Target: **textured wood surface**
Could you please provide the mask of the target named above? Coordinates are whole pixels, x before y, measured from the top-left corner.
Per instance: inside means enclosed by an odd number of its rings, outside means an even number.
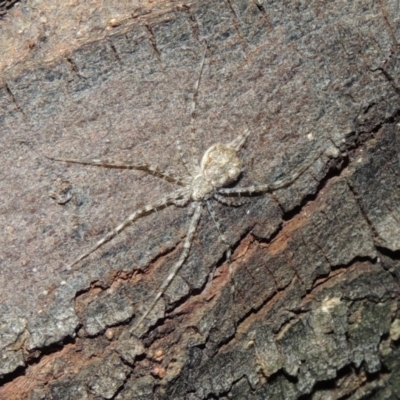
[[[93,2],[82,7],[79,21],[76,3],[58,7],[43,2],[20,2],[1,19],[0,151],[0,289],[0,399],[300,399],[354,398],[395,399],[400,397],[400,321],[398,311],[400,262],[399,108],[399,3],[391,2],[314,1],[306,3],[234,0],[178,2],[119,2],[119,8]],[[186,208],[168,208],[138,221],[70,273],[62,268],[140,206],[156,201],[175,187],[141,172],[112,170],[50,161],[45,155],[73,158],[103,158],[121,161],[147,161],[182,175],[185,171],[177,153],[178,138],[188,158],[198,160],[211,143],[230,141],[248,127],[252,132],[241,154],[246,169],[238,185],[275,182],[315,159],[309,170],[288,188],[269,195],[252,196],[244,206],[233,208],[216,204],[216,214],[234,252],[230,266],[225,262],[224,247],[209,216],[204,213],[188,260],[139,335],[130,328],[156,292],[178,254],[190,219]],[[190,105],[206,40],[209,48],[198,95],[195,138],[190,135]],[[61,13],[71,7],[71,15]]]

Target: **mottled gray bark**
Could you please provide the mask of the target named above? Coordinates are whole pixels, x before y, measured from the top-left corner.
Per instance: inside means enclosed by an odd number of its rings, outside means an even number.
[[[396,399],[400,397],[400,320],[398,311],[400,262],[399,112],[400,108],[399,5],[396,1],[355,1],[309,2],[216,0],[135,5],[128,19],[114,19],[100,29],[87,22],[90,39],[53,53],[50,61],[43,55],[47,45],[54,49],[54,37],[35,44],[26,59],[3,70],[0,91],[1,171],[0,234],[0,399],[337,399]],[[267,183],[289,176],[314,159],[309,169],[289,187],[270,194],[250,196],[240,208],[215,204],[216,216],[234,252],[229,266],[224,259],[225,248],[209,215],[204,211],[187,261],[139,333],[131,330],[179,256],[190,218],[187,207],[171,207],[140,219],[70,272],[62,268],[140,206],[153,203],[175,189],[174,185],[139,171],[116,170],[50,161],[45,155],[81,159],[100,158],[134,162],[148,162],[180,175],[186,174],[177,151],[178,138],[189,160],[197,160],[215,142],[228,142],[248,128],[252,132],[240,154],[246,167],[238,186]],[[205,42],[209,45],[198,95],[194,137],[191,133],[190,107]],[[20,3],[21,14],[11,11],[0,24],[13,24],[12,18],[30,18],[32,9]]]

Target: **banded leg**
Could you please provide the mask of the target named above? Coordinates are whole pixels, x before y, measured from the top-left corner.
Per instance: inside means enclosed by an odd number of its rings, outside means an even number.
[[[135,221],[135,220],[161,208],[164,208],[174,203],[174,201],[180,201],[185,195],[185,190],[177,190],[170,195],[166,197],[155,203],[146,206],[138,210],[133,213],[121,223],[100,240],[92,247],[87,251],[79,256],[66,266],[63,270],[69,270],[79,262],[94,252],[106,243],[110,241],[122,231],[130,224]]]
[[[124,163],[120,162],[116,162],[108,160],[100,160],[96,159],[90,160],[66,159],[62,158],[58,158],[46,156],[49,160],[58,161],[73,163],[77,164],[98,166],[102,167],[120,169],[125,169],[140,170],[148,173],[159,178],[167,180],[167,181],[176,183],[182,186],[185,186],[184,180],[172,174],[160,170],[157,166],[153,166],[145,163],[131,164]]]
[[[225,234],[223,233],[214,211],[210,202],[206,200],[206,203],[208,210],[219,233],[220,238],[223,244],[227,247],[226,254],[226,258],[228,265],[229,278],[232,282],[231,287],[230,289],[232,294],[235,290],[235,285],[233,279],[231,259],[232,252],[230,244],[227,241]],[[215,272],[216,266],[214,266],[214,267],[210,274],[210,279],[211,281],[213,277]]]
[[[189,164],[184,154],[183,149],[181,143],[182,142],[178,139],[176,142],[177,147],[179,155],[180,160],[186,171],[188,175],[193,177],[195,176],[194,171],[194,165]]]
[[[255,193],[259,193],[271,191],[271,185],[267,184],[262,184],[264,185],[254,185],[246,187],[236,188],[237,187],[231,188],[223,188],[219,189],[217,193],[223,195],[250,195]]]
[[[231,255],[231,249],[230,245],[227,241],[225,234],[223,233],[220,225],[216,217],[214,210],[211,205],[210,201],[206,201],[206,203],[207,209],[212,219],[214,224],[216,227],[220,237],[221,241],[226,247],[227,248],[226,253],[226,257],[228,262],[230,261]]]
[[[198,97],[198,92],[203,71],[204,67],[205,60],[207,52],[207,44],[204,44],[204,51],[201,64],[199,70],[199,74],[198,78],[195,83],[193,89],[193,93],[191,105],[191,120],[190,124],[191,132],[192,139],[195,139],[194,135],[195,135],[196,128],[195,123],[195,114]]]
[[[170,284],[177,274],[184,263],[189,254],[194,235],[196,231],[198,223],[200,219],[202,208],[202,203],[198,202],[193,203],[194,210],[185,240],[183,244],[183,249],[181,254],[178,260],[172,268],[169,274],[160,287],[159,291],[151,302],[149,306],[142,316],[138,320],[133,327],[133,331],[139,328],[142,323],[150,313],[153,309]]]
[[[189,164],[184,155],[180,140],[177,141],[177,146],[180,158],[183,165],[190,176],[195,176],[193,167],[196,163],[196,157],[194,145],[196,141],[195,132],[196,132],[195,119],[195,113],[197,101],[199,87],[204,65],[207,51],[207,47],[205,44],[204,49],[204,53],[203,55],[198,78],[195,83],[193,89],[193,94],[192,98],[190,114],[191,117],[190,126],[191,155],[193,166]]]
[[[198,165],[197,164],[197,160],[198,156],[195,145],[196,141],[196,126],[195,122],[196,116],[196,108],[198,96],[198,92],[203,71],[207,50],[207,46],[208,45],[204,44],[204,51],[202,59],[199,70],[199,75],[193,86],[193,91],[192,100],[190,106],[190,144],[191,146],[190,151],[191,161],[194,166]],[[193,172],[193,168],[194,167],[190,168],[186,166],[186,168],[191,176],[194,176]],[[180,159],[183,159],[182,154]]]
[[[218,193],[215,193],[213,197],[220,203],[229,207],[239,207],[247,203],[249,199],[244,198],[234,197],[230,197],[224,196]]]
[[[231,188],[223,188],[219,189],[217,193],[224,195],[250,195],[255,193],[270,192],[287,187],[297,180],[300,176],[314,164],[321,156],[323,152],[320,152],[317,157],[316,157],[310,162],[301,167],[298,171],[288,177],[289,178],[279,180],[271,184],[254,185],[246,187],[238,188],[235,187]]]

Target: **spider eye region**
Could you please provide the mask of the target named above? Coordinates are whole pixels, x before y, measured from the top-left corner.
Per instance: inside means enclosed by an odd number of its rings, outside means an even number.
[[[202,158],[201,165],[202,174],[205,180],[210,183],[216,189],[221,188],[237,181],[243,169],[243,165],[235,149],[228,145],[220,144],[215,144],[208,149]]]

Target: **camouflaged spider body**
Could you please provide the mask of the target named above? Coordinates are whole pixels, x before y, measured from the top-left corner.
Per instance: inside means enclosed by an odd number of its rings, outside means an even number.
[[[211,146],[204,154],[198,167],[193,168],[188,177],[181,179],[163,172],[157,168],[146,164],[129,164],[96,160],[80,160],[48,157],[54,160],[82,164],[115,168],[138,169],[179,184],[180,188],[153,204],[147,205],[133,213],[86,252],[80,255],[65,267],[69,270],[82,260],[90,255],[107,242],[111,240],[128,225],[137,219],[153,211],[170,205],[185,206],[190,203],[192,216],[184,243],[182,252],[178,260],[161,286],[158,292],[145,313],[141,316],[136,325],[139,326],[152,310],[157,302],[164,293],[176,275],[188,256],[193,238],[200,218],[202,210],[205,204],[219,232],[221,239],[228,249],[228,258],[230,254],[229,246],[222,234],[210,202],[213,198],[225,204],[229,203],[227,195],[239,193],[235,188],[222,190],[226,186],[236,182],[243,170],[243,164],[238,154],[246,139],[250,130],[246,129],[245,133],[228,144],[217,143]],[[256,187],[249,187],[246,191],[253,192]],[[239,192],[243,193],[245,188],[241,188]]]
[[[189,255],[190,249],[204,206],[211,216],[213,222],[218,230],[220,239],[226,247],[228,261],[231,253],[230,246],[221,230],[212,206],[213,199],[227,206],[237,206],[243,204],[238,197],[251,195],[255,193],[260,194],[288,186],[298,178],[312,163],[307,164],[294,174],[283,180],[277,181],[272,184],[256,185],[245,187],[238,187],[232,186],[238,181],[243,169],[243,163],[239,156],[240,151],[250,133],[248,128],[243,133],[227,144],[217,143],[209,147],[205,152],[198,166],[188,164],[182,154],[182,149],[178,141],[177,146],[188,175],[183,179],[161,170],[154,166],[145,163],[130,164],[110,161],[94,160],[83,160],[47,157],[53,160],[113,168],[141,170],[158,177],[177,184],[179,188],[156,202],[145,206],[135,211],[88,250],[73,260],[65,269],[70,269],[115,237],[130,224],[154,211],[171,206],[188,206],[191,217],[181,254],[144,313],[136,319],[134,330],[138,329],[150,313],[173,280]],[[196,104],[195,100],[198,89],[207,49],[205,49],[199,76],[195,84],[192,105],[192,137],[195,131],[193,121]]]
[[[285,179],[272,184],[256,185],[245,187],[227,187],[237,182],[243,170],[243,164],[239,156],[239,152],[249,135],[249,131],[247,128],[244,133],[228,144],[217,143],[208,148],[202,158],[199,166],[189,170],[190,174],[184,179],[170,175],[153,166],[145,164],[132,164],[95,160],[86,161],[71,159],[51,158],[52,160],[114,168],[143,170],[151,174],[179,184],[180,188],[156,202],[146,206],[134,212],[87,251],[79,256],[65,268],[69,270],[82,260],[87,257],[107,242],[111,240],[135,220],[148,214],[153,211],[172,205],[181,207],[189,205],[191,218],[180,256],[178,260],[174,265],[145,312],[138,319],[135,325],[136,330],[154,308],[157,303],[179,271],[189,254],[191,245],[204,207],[205,206],[217,228],[221,240],[227,248],[227,258],[230,259],[230,246],[221,230],[212,206],[212,199],[226,205],[237,205],[237,197],[243,195],[251,195],[255,193],[264,193],[288,186],[300,176],[310,165],[303,166],[299,171]]]

